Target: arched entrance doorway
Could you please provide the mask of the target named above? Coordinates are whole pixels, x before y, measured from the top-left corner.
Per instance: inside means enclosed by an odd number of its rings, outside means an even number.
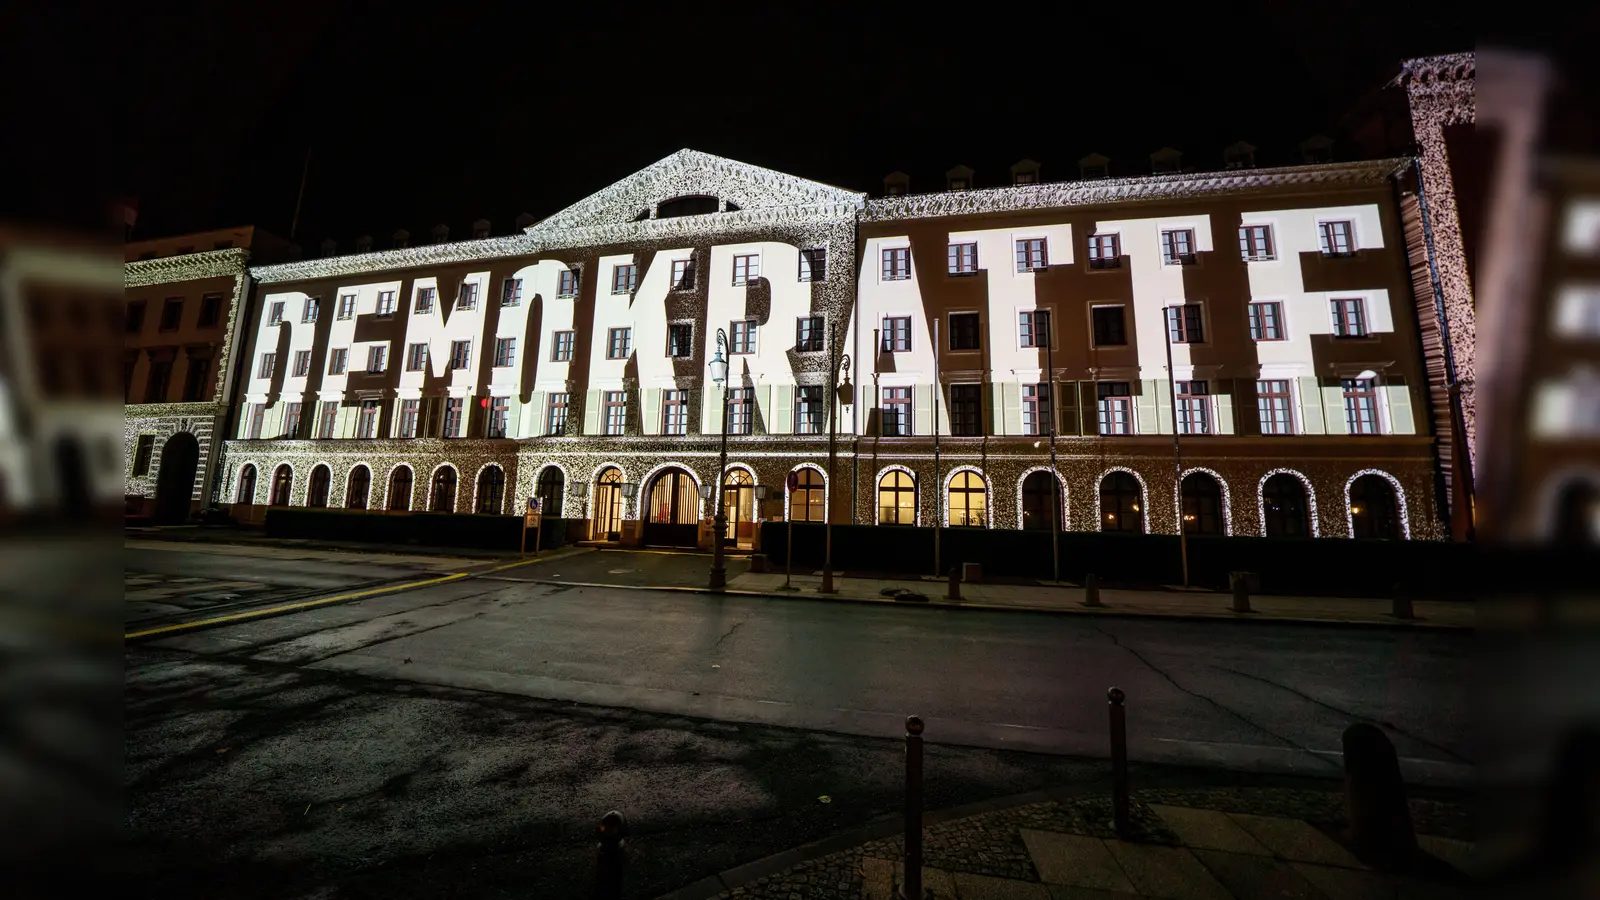
[[[1039,530],[1064,529],[1063,512],[1061,506],[1061,495],[1057,481],[1051,472],[1035,471],[1026,476],[1022,485],[1022,530]]]
[[[1295,476],[1285,473],[1278,473],[1268,478],[1262,487],[1264,534],[1268,537],[1311,537],[1311,523],[1307,498],[1303,485]]]
[[[540,473],[537,484],[539,497],[541,501],[541,517],[561,518],[563,514],[564,482],[564,473],[558,466],[548,466]]]
[[[1144,516],[1141,501],[1142,493],[1140,484],[1134,476],[1125,471],[1112,471],[1102,479],[1099,490],[1101,513],[1100,531],[1105,532],[1116,532],[1140,534],[1145,533]]]
[[[163,446],[160,466],[157,479],[155,520],[163,524],[184,522],[189,515],[199,457],[198,441],[191,432],[179,431],[167,439]]]
[[[1388,480],[1379,475],[1369,473],[1358,478],[1351,484],[1349,496],[1352,537],[1358,539],[1376,539],[1401,540],[1403,536],[1394,487]]]
[[[729,469],[724,480],[724,502],[728,525],[728,531],[724,538],[724,545],[745,548],[752,548],[755,525],[754,516],[754,480],[750,473],[743,469]]]
[[[608,467],[598,474],[594,487],[592,505],[591,540],[619,540],[624,508],[624,498],[620,487],[623,477],[622,472],[614,467]]]
[[[92,504],[82,446],[75,438],[62,436],[55,443],[55,457],[61,510],[68,518],[79,519],[88,517],[92,512]]]
[[[661,471],[647,488],[643,513],[642,540],[646,545],[693,547],[697,545],[700,504],[697,485],[693,477],[684,469],[673,467]]]
[[[275,470],[269,501],[271,506],[286,506],[290,505],[293,477],[292,468],[287,464],[282,464]]]
[[[327,465],[319,464],[313,469],[309,479],[306,504],[308,508],[327,508],[331,484],[331,471]]]
[[[1221,536],[1225,533],[1222,511],[1222,494],[1220,485],[1212,476],[1203,472],[1192,472],[1184,476],[1181,489],[1181,504],[1182,526],[1185,534]]]

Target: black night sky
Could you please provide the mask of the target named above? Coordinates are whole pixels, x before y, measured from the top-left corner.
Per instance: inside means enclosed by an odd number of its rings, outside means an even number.
[[[875,194],[885,173],[899,168],[911,174],[913,191],[935,188],[950,165],[972,165],[979,187],[1003,182],[1010,163],[1026,156],[1042,162],[1046,181],[1075,174],[1077,158],[1095,150],[1130,165],[1166,144],[1187,152],[1186,164],[1210,166],[1235,139],[1257,144],[1260,164],[1284,161],[1304,136],[1330,132],[1358,98],[1380,87],[1404,57],[1470,49],[1475,40],[1469,23],[1434,20],[1406,5],[1331,1],[1311,7],[1266,1],[1162,8],[1148,4],[1059,5],[931,5],[829,13],[824,6],[652,6],[640,12],[583,3],[558,11],[534,2],[479,13],[472,4],[389,5],[336,0],[251,7],[248,12],[145,18],[134,29],[129,46],[140,62],[125,74],[130,134],[110,191],[140,197],[137,238],[251,223],[287,237],[307,148],[312,162],[296,239],[310,253],[328,236],[348,252],[357,233],[370,233],[380,249],[398,227],[419,238],[440,221],[459,239],[480,216],[504,234],[520,212],[543,217],[680,148],[688,147]]]

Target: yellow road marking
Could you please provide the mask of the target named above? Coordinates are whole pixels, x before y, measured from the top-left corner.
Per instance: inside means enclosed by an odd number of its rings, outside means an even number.
[[[125,634],[124,639],[133,639],[227,622],[241,620],[382,594],[391,593],[444,583],[491,573],[547,560],[547,558],[522,560],[489,568],[479,572],[459,573],[397,585],[393,585],[262,609],[252,610],[205,619],[162,626]]]

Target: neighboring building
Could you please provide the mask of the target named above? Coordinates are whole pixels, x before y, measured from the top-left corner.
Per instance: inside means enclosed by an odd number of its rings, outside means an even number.
[[[121,360],[125,407],[124,453],[127,512],[177,522],[212,499],[214,468],[221,449],[216,437],[226,431],[235,372],[233,352],[247,316],[242,313],[249,295],[248,263],[258,244],[267,260],[295,255],[291,246],[258,229],[247,227],[126,244],[124,274],[126,296]]]
[[[820,521],[830,506],[836,521],[1176,532],[1181,518],[1196,533],[1440,538],[1432,449],[1395,180],[1406,160],[1048,183],[913,195],[894,177],[883,200],[685,149],[514,235],[251,268],[258,295],[244,340],[240,414],[224,458],[225,497],[245,519],[272,505],[516,513],[524,497],[542,496],[547,514],[588,520],[589,535],[692,545],[698,524],[713,512],[724,401],[729,405],[728,516],[741,543],[765,517]],[[728,335],[729,391],[707,382],[720,330]],[[1181,513],[1174,470],[1172,374],[1177,378],[1183,469]],[[846,353],[852,362],[835,403],[830,362]],[[835,471],[828,473],[830,412],[840,433]],[[1058,431],[1059,483],[1050,476],[1050,432]],[[1044,333],[1054,334],[1053,371],[1045,367]]]
[[[75,519],[114,514],[122,478],[118,474],[117,358],[123,309],[113,244],[101,244],[78,236],[0,229],[0,410],[0,517],[50,517],[59,513]]]

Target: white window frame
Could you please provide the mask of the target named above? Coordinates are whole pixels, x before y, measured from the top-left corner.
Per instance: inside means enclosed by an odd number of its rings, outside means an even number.
[[[730,282],[732,286],[745,286],[761,278],[763,259],[760,251],[749,251],[732,253],[730,263]],[[742,281],[738,269],[738,264],[741,259],[750,259],[754,262],[748,267]]]
[[[914,282],[914,262],[911,257],[911,249],[908,242],[880,243],[877,248],[876,270],[879,284],[892,284],[910,282]],[[885,253],[899,250],[905,250],[907,255],[906,278],[888,278]]]

